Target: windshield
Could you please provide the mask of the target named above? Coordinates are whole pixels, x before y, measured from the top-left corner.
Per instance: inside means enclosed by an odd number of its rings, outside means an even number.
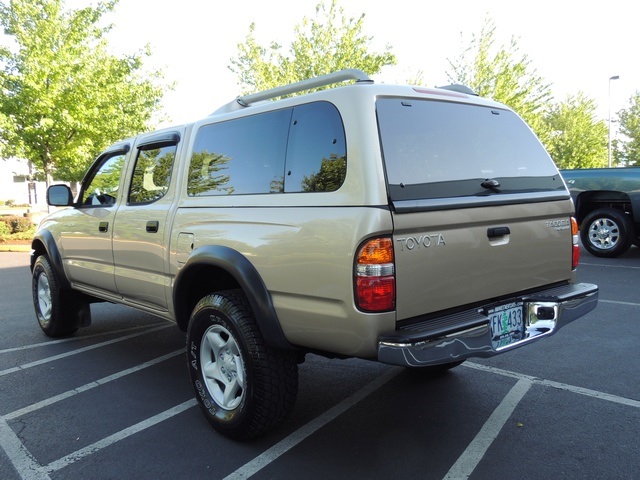
[[[391,200],[406,200],[482,196],[512,193],[562,191],[564,185],[551,159],[527,125],[513,112],[499,108],[431,100],[387,98],[377,100],[377,113],[384,159]]]

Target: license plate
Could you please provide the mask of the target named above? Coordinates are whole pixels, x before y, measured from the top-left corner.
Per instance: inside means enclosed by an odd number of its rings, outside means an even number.
[[[493,308],[488,310],[487,315],[490,321],[490,325],[492,336],[492,345],[495,350],[500,349],[505,347],[524,338],[523,303],[511,303]]]

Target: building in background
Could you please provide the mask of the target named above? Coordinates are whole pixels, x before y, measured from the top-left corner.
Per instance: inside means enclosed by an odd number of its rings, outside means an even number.
[[[0,160],[0,203],[6,204],[23,205],[28,205],[31,210],[36,211],[47,210],[46,197],[46,183],[36,178],[28,162],[10,158],[12,159]]]

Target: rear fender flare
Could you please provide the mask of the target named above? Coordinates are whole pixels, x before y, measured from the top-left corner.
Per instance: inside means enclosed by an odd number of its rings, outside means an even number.
[[[285,336],[280,325],[271,297],[260,275],[252,263],[241,253],[229,247],[210,245],[196,248],[176,276],[173,289],[173,304],[175,309],[176,319],[180,327],[185,330],[191,312],[189,289],[192,281],[198,271],[205,267],[211,267],[225,272],[232,277],[235,282],[234,288],[241,288],[248,300],[265,341],[270,347],[282,349],[294,349]]]

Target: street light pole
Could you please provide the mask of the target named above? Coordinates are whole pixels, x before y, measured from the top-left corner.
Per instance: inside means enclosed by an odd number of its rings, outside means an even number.
[[[608,100],[609,106],[608,105],[609,110],[608,117],[608,168],[611,168],[612,164],[611,151],[611,80],[617,80],[620,78],[618,74],[609,78],[609,89],[608,96],[609,96]]]

